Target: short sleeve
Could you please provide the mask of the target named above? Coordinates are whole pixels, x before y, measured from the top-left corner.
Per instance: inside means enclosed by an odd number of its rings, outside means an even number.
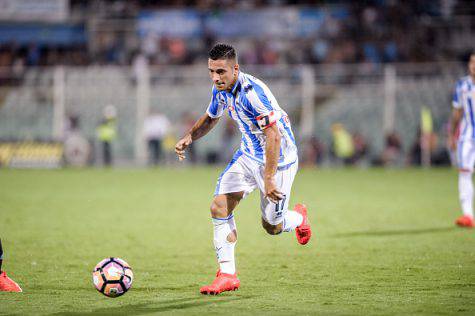
[[[452,106],[457,109],[462,107],[461,87],[461,83],[459,80],[456,85],[453,93],[452,100]]]
[[[211,100],[206,112],[212,118],[217,118],[222,116],[226,102],[224,95],[222,95],[213,85],[212,91],[212,95]]]
[[[265,92],[261,87],[257,86],[253,86],[253,88],[248,91],[249,109],[252,113],[260,129],[263,130],[275,124],[281,117],[281,113],[278,109],[274,108],[271,102]]]

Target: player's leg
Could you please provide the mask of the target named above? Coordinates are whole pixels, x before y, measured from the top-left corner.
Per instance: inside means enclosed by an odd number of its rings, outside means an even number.
[[[284,195],[284,199],[280,201],[277,204],[270,201],[265,197],[264,190],[264,184],[262,178],[262,169],[261,169],[258,182],[261,189],[261,198],[262,226],[267,232],[272,235],[280,234],[282,232],[290,232],[295,230],[299,243],[306,244],[310,238],[311,234],[310,226],[307,219],[307,212],[306,207],[302,204],[297,204],[294,208],[294,210],[289,210],[289,203],[292,185],[298,168],[298,162],[297,162],[287,168],[277,171],[275,177],[276,182],[280,190]]]
[[[240,284],[236,271],[235,264],[234,252],[237,239],[237,231],[233,213],[240,200],[255,187],[255,184],[246,179],[253,179],[247,174],[249,170],[246,165],[242,160],[242,154],[238,151],[221,175],[218,180],[213,201],[210,207],[213,225],[214,235],[213,240],[219,265],[219,269],[215,279],[210,285],[203,286],[199,291],[203,294],[218,294],[224,291],[236,290]]]
[[[296,210],[297,206],[302,206],[302,204],[297,204],[294,210],[288,210],[288,201],[286,206],[281,206],[285,204],[281,202],[277,204],[275,204],[269,201],[264,197],[263,193],[261,193],[261,209],[263,214],[262,217],[262,226],[268,234],[272,235],[276,235],[282,232],[289,232],[293,231],[298,227],[304,222],[304,216],[300,212]],[[276,219],[281,216],[281,222],[277,224]],[[281,212],[282,216],[277,215]]]
[[[240,282],[237,276],[235,265],[235,258],[234,253],[237,240],[237,231],[233,211],[244,195],[244,192],[232,192],[234,193],[220,194],[215,196],[210,207],[213,225],[213,241],[219,266],[219,269],[214,280],[210,285],[206,285],[200,288],[200,293],[215,295],[225,291],[238,290]]]
[[[234,251],[237,240],[237,231],[233,211],[243,196],[245,192],[236,192],[234,193],[230,193],[218,195],[214,198],[210,209],[212,218],[214,232],[214,236],[213,240],[221,273],[231,274],[235,274],[236,271],[235,266]]]
[[[0,291],[13,292],[22,292],[22,290],[18,284],[11,279],[6,275],[5,271],[2,271],[3,255],[3,250],[1,240],[0,238]]]
[[[261,190],[261,201],[262,221],[262,225],[266,232],[272,235],[280,234],[284,230],[285,222],[285,217],[288,217],[287,225],[292,225],[295,230],[295,228],[301,223],[303,219],[301,215],[293,211],[287,212],[290,198],[291,188],[296,172],[296,163],[291,166],[283,170],[277,170],[275,177],[275,181],[279,189],[279,191],[283,193],[284,197],[278,204],[274,203],[265,197],[264,189],[265,190],[264,182],[262,179],[262,167],[260,171],[258,183]],[[287,227],[287,231],[291,231],[292,227]]]
[[[473,198],[474,192],[472,176],[473,172],[473,167],[475,159],[475,147],[473,141],[460,141],[458,144],[458,154],[459,176],[458,183],[460,204],[462,209],[463,215],[457,219],[456,224],[463,227],[473,227],[474,223]]]

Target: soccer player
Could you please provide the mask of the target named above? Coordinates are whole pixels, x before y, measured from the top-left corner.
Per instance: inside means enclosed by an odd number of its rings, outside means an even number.
[[[474,227],[473,195],[474,193],[472,176],[475,160],[475,51],[469,56],[468,67],[469,75],[461,78],[456,84],[452,104],[453,106],[451,124],[451,131],[449,137],[449,143],[452,150],[457,150],[457,159],[459,171],[459,179],[458,183],[459,191],[459,197],[463,215],[456,220],[457,225],[463,227]]]
[[[3,253],[2,245],[1,242],[1,238],[0,240],[0,291],[11,292],[22,292],[22,290],[18,284],[11,279],[6,275],[5,271],[2,271]]]
[[[240,71],[235,50],[232,46],[220,43],[215,45],[209,52],[208,65],[209,74],[214,84],[210,103],[205,114],[201,116],[189,131],[176,145],[175,150],[180,160],[185,159],[185,150],[191,143],[207,134],[215,125],[225,110],[236,123],[242,134],[240,147],[218,179],[210,209],[214,231],[214,244],[219,266],[215,280],[209,285],[204,286],[199,290],[203,294],[218,294],[224,291],[237,290],[240,284],[236,271],[234,251],[237,239],[237,231],[233,213],[239,202],[258,187],[262,196],[260,204],[263,228],[270,234],[274,235],[295,230],[298,242],[304,246],[311,238],[311,230],[307,217],[306,205],[297,204],[293,210],[288,210],[291,188],[298,166],[296,141],[292,132],[288,115],[280,106],[268,87],[261,80]]]

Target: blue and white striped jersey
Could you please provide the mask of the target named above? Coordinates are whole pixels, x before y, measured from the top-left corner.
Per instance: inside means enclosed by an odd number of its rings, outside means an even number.
[[[463,117],[460,128],[460,133],[459,140],[475,139],[475,84],[470,76],[465,76],[460,79],[456,84],[455,89],[453,96],[453,100],[452,104],[454,108],[463,109]]]
[[[260,80],[251,75],[240,72],[237,80],[231,92],[217,90],[213,85],[211,101],[207,109],[207,113],[210,117],[215,118],[222,116],[226,108],[230,116],[237,124],[242,134],[240,149],[243,153],[261,164],[265,164],[265,135],[262,130],[276,123],[282,137],[278,166],[283,167],[294,163],[297,159],[297,149],[295,140],[287,113],[281,108],[269,88]]]

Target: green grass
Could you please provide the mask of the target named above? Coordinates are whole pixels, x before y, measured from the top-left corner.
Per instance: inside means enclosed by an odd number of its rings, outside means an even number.
[[[295,180],[291,204],[302,201],[308,204],[315,236],[306,247],[298,245],[293,234],[270,236],[260,227],[260,214],[257,191],[241,203],[236,213],[239,236],[236,255],[241,287],[239,291],[213,297],[201,296],[198,291],[200,286],[212,280],[216,265],[212,241],[212,227],[208,210],[219,169],[120,170],[58,170],[54,171],[0,170],[0,233],[5,249],[4,269],[23,287],[24,293],[0,293],[0,314],[47,314],[86,315],[109,314],[138,315],[158,313],[191,314],[439,314],[475,314],[475,230],[454,228],[453,221],[459,214],[456,171],[450,170],[301,170]],[[97,262],[110,255],[124,258],[134,269],[135,278],[132,290],[122,297],[113,299],[104,297],[93,288],[90,272]]]

